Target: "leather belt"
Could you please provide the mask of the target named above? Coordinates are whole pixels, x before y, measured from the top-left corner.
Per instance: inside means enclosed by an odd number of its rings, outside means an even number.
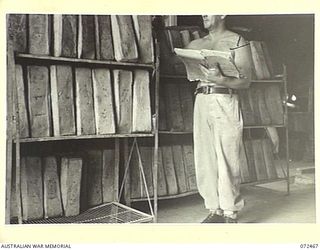
[[[199,87],[197,88],[194,94],[196,95],[201,93],[204,94],[228,94],[233,95],[231,94],[236,94],[236,91],[232,89],[228,88],[224,88],[220,87],[211,86],[207,85],[209,86],[205,86]]]

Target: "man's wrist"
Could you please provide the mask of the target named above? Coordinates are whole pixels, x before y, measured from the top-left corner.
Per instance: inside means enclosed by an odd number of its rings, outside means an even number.
[[[215,82],[217,85],[224,85],[225,81],[226,83],[227,77],[223,76],[220,77],[219,76]]]

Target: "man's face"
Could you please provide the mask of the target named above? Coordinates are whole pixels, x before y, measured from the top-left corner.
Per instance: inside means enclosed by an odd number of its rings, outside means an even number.
[[[203,20],[204,28],[210,30],[217,26],[221,20],[221,15],[202,15]]]

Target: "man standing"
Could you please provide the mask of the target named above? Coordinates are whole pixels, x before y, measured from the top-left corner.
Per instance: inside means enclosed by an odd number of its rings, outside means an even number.
[[[187,49],[204,49],[224,51],[233,51],[235,63],[241,74],[239,78],[224,76],[218,66],[210,69],[202,67],[202,70],[206,77],[206,81],[199,82],[196,91],[196,98],[194,110],[194,140],[195,164],[198,188],[199,192],[204,199],[205,207],[210,211],[208,216],[202,223],[237,223],[237,212],[243,208],[244,202],[240,195],[240,148],[242,141],[242,137],[243,123],[236,89],[246,88],[250,86],[251,72],[251,58],[250,49],[245,40],[237,34],[226,29],[224,15],[202,15],[204,26],[209,32],[207,36],[193,41],[188,45]]]

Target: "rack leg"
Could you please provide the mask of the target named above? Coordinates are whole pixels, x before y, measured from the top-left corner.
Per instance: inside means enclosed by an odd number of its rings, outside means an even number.
[[[286,155],[287,173],[287,195],[291,194],[290,193],[290,169],[289,158],[290,160],[289,151],[289,140],[288,121],[288,117],[287,98],[288,95],[287,90],[287,69],[285,64],[283,64],[283,72],[284,90],[284,122],[285,126],[286,142]]]
[[[12,140],[10,139],[8,140],[7,141],[7,152],[6,171],[6,203],[5,222],[6,224],[10,224],[10,218],[11,200],[11,195],[12,177]]]
[[[285,129],[286,137],[286,158],[287,174],[287,195],[291,194],[290,193],[290,164],[289,159],[290,161],[289,156],[289,134],[287,126]]]
[[[127,206],[131,206],[131,202],[130,187],[130,173],[128,173],[126,177],[124,188],[124,201]],[[124,141],[124,146],[123,144],[124,150],[124,154],[125,164],[121,164],[125,166],[126,166],[126,163],[129,159],[129,142],[128,138],[125,138]],[[124,170],[125,172],[125,169]]]
[[[158,184],[158,144],[159,143],[155,142],[154,149],[154,155],[153,170],[153,174],[154,192],[154,212],[154,223],[158,222],[157,221],[157,218],[158,202],[157,188]]]
[[[15,104],[15,94],[14,90],[15,86],[15,67],[13,47],[13,41],[10,39],[8,39],[7,44],[7,140],[6,147],[7,145],[6,152],[6,195],[5,218],[5,223],[10,225],[11,211],[11,200],[12,196],[11,192],[11,188],[13,180],[12,179],[13,161],[12,156],[13,150],[13,138],[15,131],[15,123],[13,119],[15,116],[14,110]],[[8,14],[7,16],[7,24],[8,22]]]
[[[158,188],[158,162],[159,152],[158,133],[155,134],[154,147],[154,151],[153,170],[153,174],[154,200],[153,198],[154,205],[154,209],[153,207],[154,213],[154,217],[153,222],[156,223],[157,221],[158,202],[158,192],[157,194]],[[157,132],[158,129],[158,118],[157,116],[154,120],[154,125]]]
[[[119,181],[119,177],[120,159],[120,143],[119,138],[115,138],[115,156],[114,177],[114,196],[116,201],[119,202],[119,190],[118,185]]]
[[[22,211],[21,192],[21,174],[20,155],[20,143],[18,142],[16,142],[16,184],[16,195],[18,214],[18,223],[21,224],[22,224]]]

